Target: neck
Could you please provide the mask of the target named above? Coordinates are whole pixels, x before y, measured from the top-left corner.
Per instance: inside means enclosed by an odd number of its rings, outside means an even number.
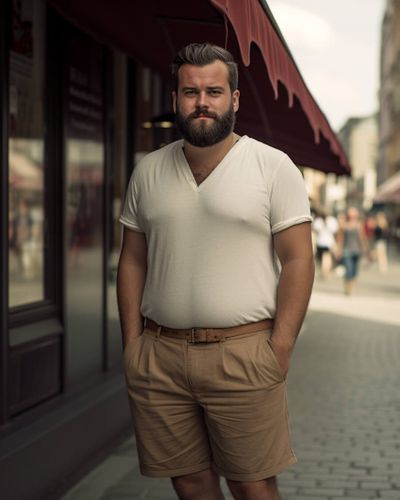
[[[233,146],[239,138],[239,136],[233,132],[222,141],[214,145],[207,147],[196,147],[184,140],[184,152],[187,160],[190,166],[195,166],[199,164],[218,164]]]

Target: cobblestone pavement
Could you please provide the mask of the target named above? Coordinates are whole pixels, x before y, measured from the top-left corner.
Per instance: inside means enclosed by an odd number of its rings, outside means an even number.
[[[387,274],[380,276],[372,266],[362,269],[358,287],[352,297],[343,296],[340,276],[334,276],[326,281],[317,281],[308,314],[294,354],[288,382],[288,396],[294,449],[299,463],[278,477],[283,500],[333,500],[400,499],[400,263],[392,266]],[[129,439],[114,451],[110,456],[64,496],[61,500],[156,500],[176,498],[168,480],[157,480],[145,478],[139,475],[133,439]],[[224,485],[227,499],[232,498]]]

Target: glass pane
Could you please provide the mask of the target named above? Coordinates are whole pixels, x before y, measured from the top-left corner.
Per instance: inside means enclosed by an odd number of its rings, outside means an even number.
[[[136,94],[137,127],[135,131],[135,145],[136,149],[134,159],[134,164],[141,160],[147,153],[160,148],[176,140],[180,139],[180,135],[175,125],[175,117],[172,111],[172,102],[171,95],[172,89],[168,83],[162,79],[160,75],[150,70],[149,68],[137,65],[137,78],[136,87],[141,90]]]
[[[103,318],[101,313],[103,305],[103,256],[104,140],[104,104],[103,85],[104,63],[102,46],[87,36],[72,28],[65,45],[65,130],[66,204],[65,208],[66,224],[66,262],[67,270],[65,287],[66,291],[67,359],[68,384],[78,384],[101,371],[103,366]]]
[[[13,13],[12,36],[10,55],[9,160],[9,185],[10,189],[9,208],[9,302],[11,307],[34,302],[44,299],[44,128],[44,21],[44,2],[37,0],[13,0]]]

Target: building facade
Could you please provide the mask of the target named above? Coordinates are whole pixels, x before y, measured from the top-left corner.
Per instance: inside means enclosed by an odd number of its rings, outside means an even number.
[[[379,97],[380,101],[379,124],[379,145],[377,179],[379,185],[392,176],[400,170],[400,0],[387,0],[385,13],[382,25],[381,42],[380,77],[380,93]]]
[[[367,117],[355,117],[348,119],[339,132],[340,138],[352,165],[352,178],[346,179],[346,192],[347,204],[354,205],[364,210],[368,210],[372,208],[377,182],[376,178],[377,166],[378,138],[378,132],[377,117],[375,114]]]

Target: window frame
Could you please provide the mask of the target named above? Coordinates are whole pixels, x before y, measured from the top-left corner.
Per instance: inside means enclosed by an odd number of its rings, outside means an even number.
[[[63,272],[62,259],[62,180],[61,176],[62,168],[62,125],[60,113],[61,105],[60,73],[61,69],[59,62],[60,58],[54,43],[58,38],[55,34],[51,19],[51,13],[47,4],[44,0],[44,26],[46,31],[44,41],[44,56],[45,60],[44,71],[44,94],[46,98],[44,105],[44,131],[43,138],[44,144],[43,167],[44,176],[43,207],[44,216],[43,237],[43,279],[44,299],[14,306],[10,306],[7,299],[8,306],[9,328],[11,329],[49,318],[53,316],[61,316]],[[7,168],[8,166],[8,133],[5,139],[7,143]],[[9,17],[12,13],[12,0],[9,3]],[[9,86],[9,68],[8,66],[7,79],[7,93]],[[6,48],[7,58],[9,58],[10,42]],[[7,278],[7,294],[9,294],[10,282]],[[6,115],[8,120],[9,106],[6,105]],[[7,260],[9,248],[8,237],[7,239]],[[9,217],[7,205],[6,216]],[[52,165],[55,167],[50,169],[48,165]],[[9,188],[7,178],[7,193]],[[49,43],[52,36],[53,42]]]
[[[10,2],[0,2],[0,70],[5,76],[0,79],[0,164],[0,236],[1,240],[0,249],[0,274],[1,278],[0,295],[0,388],[0,426],[6,422],[8,418],[8,388],[7,383],[9,342],[8,341],[8,254],[9,241],[8,234],[9,201],[8,196],[8,184],[9,180],[8,163],[8,126],[9,74],[8,53],[10,34],[9,29],[11,17],[10,6]]]

